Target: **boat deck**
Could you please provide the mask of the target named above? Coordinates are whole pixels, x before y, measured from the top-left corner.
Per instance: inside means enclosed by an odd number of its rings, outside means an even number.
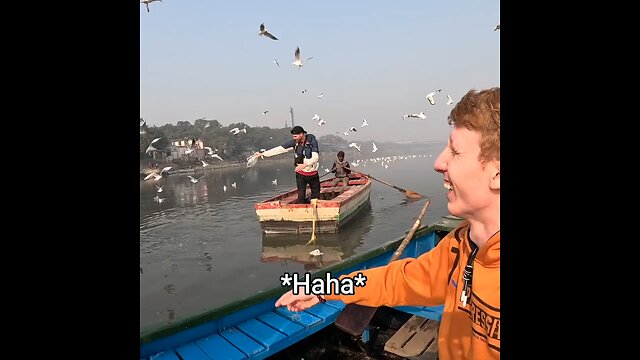
[[[178,347],[174,349],[156,354],[144,359],[155,360],[239,359],[262,359],[273,354],[326,327],[334,322],[345,305],[342,301],[328,301],[323,304],[319,304],[299,313],[290,312],[284,307],[276,308],[257,317],[238,324],[218,333]]]

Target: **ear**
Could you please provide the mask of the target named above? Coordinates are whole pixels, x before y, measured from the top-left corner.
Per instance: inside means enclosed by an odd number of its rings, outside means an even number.
[[[499,160],[497,161],[492,161],[488,167],[490,178],[491,176],[489,184],[491,189],[494,190],[500,190],[500,162]]]

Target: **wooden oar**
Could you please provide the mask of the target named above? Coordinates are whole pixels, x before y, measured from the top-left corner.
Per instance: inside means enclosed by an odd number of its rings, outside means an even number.
[[[362,334],[377,310],[377,307],[372,307],[355,304],[347,304],[335,321],[335,325],[340,329],[352,335],[357,336]],[[398,259],[412,238],[418,228],[430,202],[431,201],[427,200],[414,224],[393,255],[389,262],[392,262]]]
[[[363,174],[372,179],[384,184],[392,187],[398,190],[403,193],[406,197],[413,199],[418,199],[424,197],[423,195],[414,191],[398,187],[383,181],[375,178],[368,174]]]

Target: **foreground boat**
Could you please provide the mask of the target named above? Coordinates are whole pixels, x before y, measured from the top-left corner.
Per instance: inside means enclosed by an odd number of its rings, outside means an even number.
[[[310,204],[293,204],[297,199],[297,188],[255,204],[256,213],[264,234],[291,234],[312,233],[315,219],[315,233],[336,233],[359,212],[370,203],[371,179],[364,174],[350,174],[349,187],[331,186],[331,180],[321,181],[321,190],[316,209]],[[307,195],[311,190],[307,189]]]
[[[278,287],[268,291],[168,325],[155,328],[142,330],[140,336],[140,359],[180,359],[184,360],[201,359],[261,359],[274,354],[302,340],[333,323],[345,305],[340,301],[328,301],[298,313],[289,312],[285,307],[275,308],[274,303],[288,288]],[[354,271],[383,265],[387,263],[402,240],[402,238],[384,244],[365,253],[352,256],[330,267],[311,273],[311,278],[322,277],[328,272],[334,277]],[[400,258],[416,257],[430,250],[450,231],[456,226],[459,221],[444,217],[440,222],[418,230]],[[439,321],[442,313],[442,306],[432,307],[414,307],[402,306],[395,309]]]

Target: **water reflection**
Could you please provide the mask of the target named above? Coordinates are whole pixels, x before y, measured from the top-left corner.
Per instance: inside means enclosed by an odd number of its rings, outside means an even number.
[[[322,268],[344,260],[354,254],[357,247],[361,245],[371,229],[374,217],[371,211],[371,205],[368,204],[351,220],[342,228],[340,233],[316,233],[316,244],[307,244],[310,239],[310,234],[262,234],[262,245],[261,262],[278,262],[286,265],[289,260],[304,265],[305,272]],[[323,255],[315,256],[309,253],[318,248]]]

